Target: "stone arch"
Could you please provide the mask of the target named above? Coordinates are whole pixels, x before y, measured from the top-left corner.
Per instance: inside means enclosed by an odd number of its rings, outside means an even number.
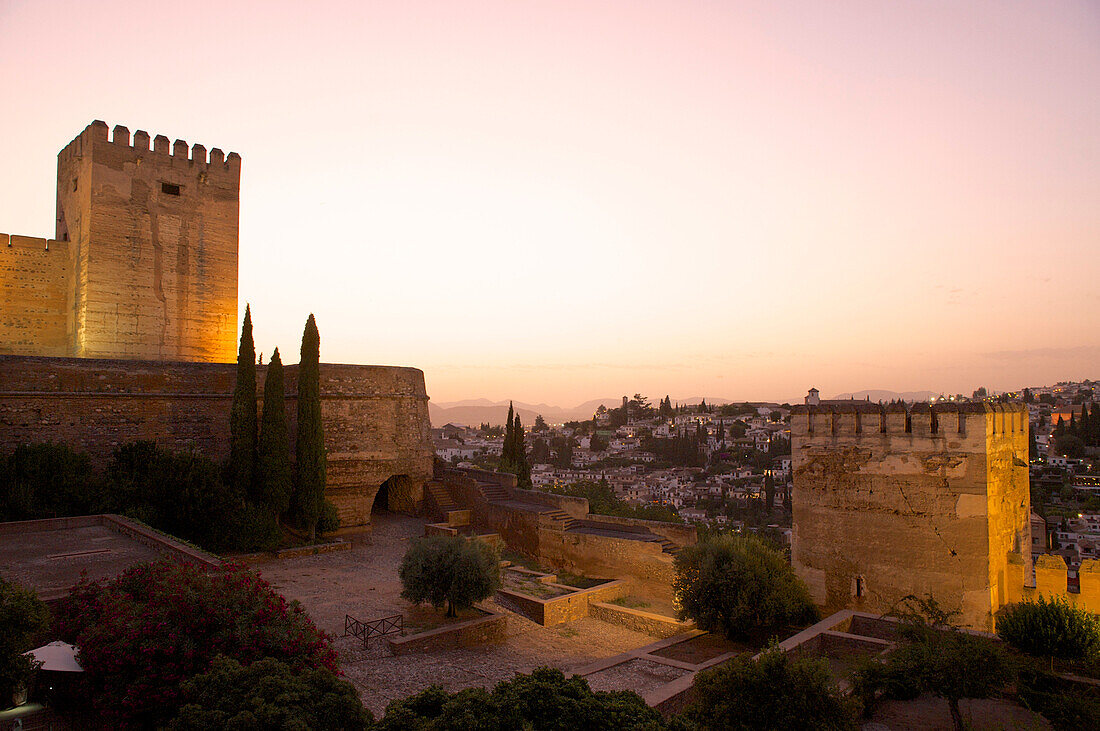
[[[380,484],[374,496],[371,508],[371,514],[384,511],[414,514],[421,500],[422,485],[419,490],[414,480],[407,474],[392,475]]]

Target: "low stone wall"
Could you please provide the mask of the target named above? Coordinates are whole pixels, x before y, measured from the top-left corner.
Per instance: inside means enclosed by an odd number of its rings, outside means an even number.
[[[0,534],[39,531],[58,531],[93,526],[102,526],[135,540],[165,556],[179,561],[192,563],[209,568],[221,567],[222,560],[214,555],[183,543],[169,535],[122,516],[111,514],[96,514],[98,515],[78,516],[0,523]]]
[[[426,652],[463,647],[472,647],[506,642],[507,633],[507,617],[503,614],[482,609],[486,616],[452,624],[404,637],[387,638],[387,642],[395,655],[401,655],[416,652]]]
[[[673,599],[672,583],[675,577],[672,555],[664,552],[658,543],[582,533],[554,531],[544,529],[539,531],[538,541],[540,550],[539,560],[559,570],[586,576],[609,577],[625,580],[630,584],[632,593],[669,604]]]
[[[694,629],[694,624],[681,622],[673,618],[637,609],[601,602],[593,602],[589,608],[589,615],[602,621],[623,626],[635,631],[651,635],[662,639],[675,636]]]
[[[295,547],[277,550],[275,554],[277,559],[282,559],[342,551],[351,550],[351,543],[340,540],[321,544]]]
[[[592,602],[606,601],[625,595],[628,588],[624,581],[612,581],[586,589],[578,589],[549,580],[540,582],[556,588],[573,590],[569,593],[545,599],[506,589],[500,589],[497,593],[497,602],[543,626],[553,626],[590,616],[590,609]],[[537,572],[523,571],[523,573],[537,574]],[[553,575],[547,575],[547,579],[553,579]]]

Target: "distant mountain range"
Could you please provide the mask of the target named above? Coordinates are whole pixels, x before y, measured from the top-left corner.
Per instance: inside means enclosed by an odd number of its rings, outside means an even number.
[[[899,392],[877,389],[871,389],[836,395],[833,399],[846,399],[853,398],[859,400],[864,400],[868,399],[872,402],[876,403],[880,401],[887,402],[899,399],[907,401],[927,401],[939,394],[931,391],[917,391]]]
[[[432,425],[438,427],[451,423],[474,426],[484,423],[501,426],[506,420],[509,401],[494,402],[487,399],[469,399],[452,402],[429,402],[429,413]],[[513,405],[524,425],[532,425],[536,415],[541,414],[548,423],[562,423],[568,421],[591,419],[596,410],[601,404],[610,409],[622,406],[622,396],[590,400],[569,409],[546,404],[530,404],[516,401]],[[698,404],[704,397],[691,397],[683,399],[673,399],[673,403]],[[727,399],[706,397],[706,403],[720,405],[731,402]]]
[[[438,428],[449,423],[472,426],[487,423],[494,425],[503,425],[507,415],[509,401],[495,401],[482,398],[447,402],[429,402],[429,413],[432,425]],[[601,404],[608,408],[621,407],[622,396],[608,398],[590,400],[571,408],[564,408],[543,403],[533,404],[514,402],[514,407],[524,425],[530,426],[540,413],[548,423],[561,423],[570,421],[590,419]],[[871,389],[835,395],[833,399],[844,399],[853,398],[861,400],[868,398],[872,402],[888,402],[899,398],[908,401],[926,401],[937,394],[930,391],[897,392],[879,389]],[[675,404],[698,404],[704,397],[690,397],[672,400]],[[721,405],[732,402],[728,399],[713,397],[705,397],[708,404]],[[800,397],[787,402],[793,404],[802,403],[804,398]],[[756,403],[784,403],[780,402],[751,402]],[[650,398],[654,402],[661,400]]]

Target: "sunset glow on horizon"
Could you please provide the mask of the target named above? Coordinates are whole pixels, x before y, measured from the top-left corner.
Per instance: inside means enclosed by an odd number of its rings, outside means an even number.
[[[1025,3],[537,2],[191,3],[187,9],[133,2],[70,3],[0,0],[0,82],[7,112],[0,121],[0,232],[52,237],[57,152],[94,119],[240,153],[242,161],[240,228],[240,314],[250,302],[257,350],[296,362],[303,323],[316,313],[323,361],[407,365],[423,368],[432,400],[504,399],[564,406],[623,393],[789,400],[816,385],[824,396],[866,388],[969,393],[980,384],[998,390],[1098,376],[1100,347],[1100,5],[1087,2]]]

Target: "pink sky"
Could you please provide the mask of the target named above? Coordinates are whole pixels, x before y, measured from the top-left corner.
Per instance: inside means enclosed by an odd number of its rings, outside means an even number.
[[[53,235],[55,154],[93,118],[242,154],[240,304],[252,303],[258,350],[280,347],[294,361],[305,316],[314,311],[321,329],[323,360],[420,366],[435,401],[483,397],[570,405],[616,392],[788,399],[816,384],[826,395],[861,388],[969,391],[982,384],[999,389],[1100,376],[1100,6],[1093,2],[605,2],[91,3],[0,0],[0,155],[0,232]]]

